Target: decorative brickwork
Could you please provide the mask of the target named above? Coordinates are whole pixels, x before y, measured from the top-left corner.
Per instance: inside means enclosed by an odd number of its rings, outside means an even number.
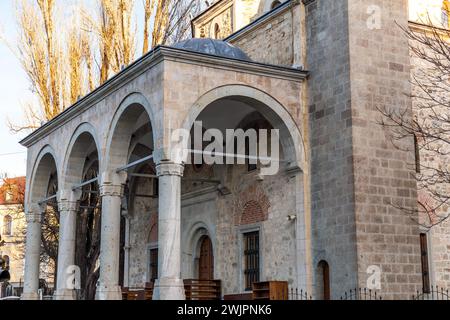
[[[249,201],[245,206],[242,215],[240,223],[241,225],[250,224],[254,223],[261,222],[267,219],[267,213],[263,213],[263,209],[259,203],[255,201]]]
[[[235,225],[246,225],[266,221],[268,218],[268,212],[270,205],[269,199],[267,197],[264,191],[254,186],[251,186],[243,192],[241,196],[237,202],[235,217]]]

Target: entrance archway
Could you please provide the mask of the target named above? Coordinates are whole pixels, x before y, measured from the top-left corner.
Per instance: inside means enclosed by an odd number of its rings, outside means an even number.
[[[96,292],[96,285],[99,277],[100,269],[99,263],[101,228],[101,200],[98,181],[101,162],[97,135],[93,126],[88,123],[83,123],[77,129],[71,138],[64,163],[64,167],[62,183],[63,189],[62,198],[78,203],[75,216],[64,220],[65,225],[65,232],[74,229],[75,245],[68,259],[80,268],[80,283],[76,298],[83,300],[94,300]],[[63,280],[65,264],[60,271]],[[76,190],[72,188],[83,185]],[[67,252],[62,252],[63,258]],[[62,283],[61,288],[65,288]]]
[[[304,151],[301,131],[288,109],[283,106],[268,94],[246,86],[233,85],[217,88],[205,94],[193,105],[183,123],[183,127],[191,133],[191,140],[187,142],[194,145],[186,159],[191,161],[193,153],[211,157],[219,160],[212,163],[205,158],[201,167],[194,166],[199,162],[186,166],[182,182],[182,199],[186,199],[182,214],[184,221],[198,220],[203,222],[211,229],[215,230],[213,239],[215,252],[220,252],[215,257],[216,268],[214,276],[222,281],[223,295],[241,293],[252,285],[246,282],[246,275],[254,271],[261,275],[253,278],[249,281],[282,280],[297,267],[288,260],[307,245],[301,230],[307,230],[303,201],[296,201],[303,196],[303,185]],[[200,238],[192,276],[201,280],[207,277],[207,240]],[[261,147],[266,139],[266,154],[279,164],[272,174],[267,174],[267,161],[251,162],[254,150]],[[306,257],[304,264],[299,263],[296,286],[305,286],[301,282],[308,269]],[[284,250],[264,251],[264,242],[280,243]],[[250,250],[245,250],[245,237],[256,233],[256,240]],[[242,153],[243,141],[232,143],[239,132],[245,132],[245,149]],[[204,140],[212,143],[206,147],[198,142],[197,137],[202,130]],[[295,223],[285,217],[290,213],[296,213]],[[273,133],[279,136],[278,144],[272,144]],[[256,204],[245,211],[247,203]],[[282,228],[282,233],[272,232]],[[267,210],[257,210],[261,207],[268,208]],[[288,197],[294,193],[297,197]],[[261,257],[257,261],[252,257]]]
[[[319,262],[318,267],[318,275],[319,294],[319,298],[322,300],[330,300],[331,298],[330,281],[330,275],[329,264],[325,261],[323,260]]]
[[[100,299],[119,299],[121,287],[136,286],[143,287],[146,278],[136,279],[130,279],[129,272],[130,266],[129,261],[133,261],[135,252],[129,249],[129,242],[140,241],[133,237],[137,235],[136,228],[142,227],[142,220],[138,223],[141,212],[136,212],[136,202],[143,200],[139,207],[144,208],[158,196],[152,190],[148,190],[150,185],[155,186],[157,181],[154,172],[150,172],[145,168],[149,165],[154,167],[153,154],[155,147],[154,143],[153,118],[152,109],[146,99],[141,94],[133,93],[123,100],[113,118],[107,140],[102,184],[107,185],[115,191],[103,195],[103,211],[110,210],[108,218],[102,219],[102,250],[100,256],[100,264],[110,266],[108,271],[101,270],[99,295]],[[103,250],[107,245],[110,250]],[[104,198],[110,199],[109,204]],[[104,230],[108,230],[106,236]]]
[[[31,176],[27,201],[27,220],[25,273],[23,299],[29,299],[33,300],[38,298],[38,290],[40,286],[39,278],[50,279],[54,277],[51,274],[56,268],[58,248],[58,235],[59,226],[57,222],[59,218],[57,199],[59,170],[58,165],[53,148],[46,146],[42,150],[36,160]],[[40,262],[47,259],[47,265],[53,265],[45,270],[40,269]]]

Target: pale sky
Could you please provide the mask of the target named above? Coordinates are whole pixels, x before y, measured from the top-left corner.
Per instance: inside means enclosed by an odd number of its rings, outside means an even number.
[[[21,123],[23,120],[22,106],[24,102],[32,100],[32,95],[27,77],[17,59],[8,47],[4,43],[0,41],[0,144],[0,174],[7,173],[9,177],[24,175],[26,174],[26,150],[18,142],[27,134],[15,134],[11,133],[7,125],[8,118],[15,123]],[[16,35],[15,6],[16,0],[0,0],[0,31],[9,41],[13,46]],[[440,4],[443,0],[410,0],[410,8],[413,11],[424,11],[419,4],[433,7],[434,3],[438,13]],[[136,0],[136,6],[138,29],[142,21],[142,1]],[[83,0],[88,5],[94,3],[90,0]],[[69,0],[63,0],[65,6]],[[141,38],[137,41],[141,44]]]
[[[9,177],[16,176],[25,175],[26,171],[26,150],[17,142],[26,135],[22,134],[12,134],[7,125],[7,118],[16,123],[21,121],[22,117],[22,103],[32,98],[27,77],[16,58],[5,44],[0,41],[0,142],[0,173],[7,173]],[[13,42],[16,30],[14,10],[15,6],[15,0],[0,0],[0,32]]]
[[[14,123],[23,123],[23,107],[24,102],[31,101],[33,96],[30,90],[30,85],[27,77],[17,59],[8,47],[0,40],[0,144],[0,174],[7,173],[9,177],[26,175],[26,150],[18,142],[27,135],[27,133],[15,134],[11,133],[7,124],[9,119]],[[15,46],[15,39],[17,32],[15,16],[15,6],[16,0],[0,0],[0,33],[6,38],[11,45]],[[136,3],[137,18],[140,24],[143,17],[141,7],[143,2],[138,0]],[[91,4],[94,2],[86,0],[87,5]],[[63,0],[64,4],[68,3],[68,0]],[[138,39],[139,45],[142,39]]]

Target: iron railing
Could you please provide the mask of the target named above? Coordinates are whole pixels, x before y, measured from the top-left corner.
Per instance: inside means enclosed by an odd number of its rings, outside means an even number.
[[[346,292],[341,296],[340,300],[382,300],[382,297],[375,290],[364,288],[355,288],[357,289],[352,289],[347,292]]]
[[[303,300],[313,300],[313,299],[312,295],[308,294],[306,290],[305,292],[303,289],[298,290],[298,288],[290,288],[289,293],[289,300],[296,300],[294,301]]]
[[[427,292],[423,292],[417,291],[417,294],[412,296],[413,301],[414,300],[450,300],[450,294],[448,289],[445,289],[436,285],[437,286],[431,286],[431,289]]]

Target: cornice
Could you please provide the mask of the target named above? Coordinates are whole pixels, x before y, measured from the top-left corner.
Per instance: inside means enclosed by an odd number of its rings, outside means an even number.
[[[42,126],[20,141],[20,144],[28,148],[39,140],[52,132],[64,124],[85,111],[102,100],[110,94],[127,83],[161,62],[163,58],[160,51],[161,47],[157,47],[108,80],[103,84],[68,108],[53,119]]]
[[[301,82],[307,78],[309,73],[307,71],[299,69],[280,66],[248,61],[227,58],[208,54],[198,53],[180,49],[175,49],[167,47],[164,47],[164,59],[168,61],[187,63],[196,65],[229,70],[270,77],[283,79],[291,81]]]
[[[31,146],[63,125],[101,101],[110,94],[134,79],[165,60],[224,69],[248,73],[299,82],[304,80],[308,76],[308,72],[303,70],[259,63],[226,58],[222,57],[163,46],[159,46],[111,78],[98,88],[81,99],[56,117],[39,128],[23,139],[20,144],[26,147]]]

